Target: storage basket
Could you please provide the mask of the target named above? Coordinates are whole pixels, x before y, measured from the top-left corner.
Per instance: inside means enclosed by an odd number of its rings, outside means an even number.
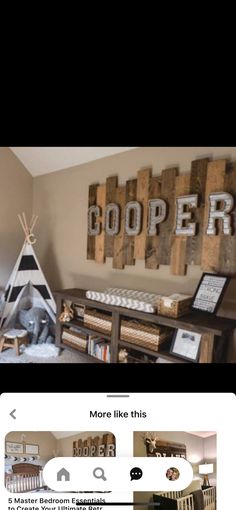
[[[192,296],[181,294],[173,294],[169,296],[162,296],[158,301],[157,306],[158,314],[170,317],[177,318],[188,313],[190,311],[190,307],[192,300]]]
[[[85,309],[84,318],[84,325],[90,327],[90,328],[103,333],[111,333],[112,327],[112,323],[111,316],[101,313],[96,310],[90,309],[92,310]]]
[[[120,339],[136,345],[142,346],[146,348],[154,351],[158,351],[159,345],[169,338],[171,333],[171,329],[166,327],[155,326],[151,326],[138,322],[122,320],[121,323],[121,332]]]
[[[63,328],[62,331],[62,335],[61,339],[63,344],[70,345],[68,346],[73,347],[82,352],[86,352],[87,350],[87,335],[79,331],[75,329],[77,328],[72,328],[66,329],[68,328]]]
[[[63,344],[68,345],[68,346],[73,348],[81,352],[87,353],[87,346],[84,346],[72,341],[65,339],[62,340]]]

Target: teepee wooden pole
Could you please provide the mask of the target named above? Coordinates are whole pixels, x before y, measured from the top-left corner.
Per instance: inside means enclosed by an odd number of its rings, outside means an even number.
[[[25,228],[28,236],[30,232],[29,230],[29,227],[28,227],[26,218],[25,213],[24,211],[22,214],[25,226]]]
[[[39,216],[35,215],[34,220],[30,228],[30,232],[31,234],[35,226],[38,219],[38,217]]]
[[[34,215],[33,213],[30,221],[29,227],[30,233],[31,231],[32,226],[34,219]]]
[[[25,226],[21,216],[22,215],[18,214],[18,217],[21,224],[23,230],[25,234],[26,239],[28,235],[28,233]]]
[[[36,239],[33,233],[33,230],[38,219],[38,216],[34,214],[32,215],[31,219],[30,224],[27,224],[27,222],[25,212],[21,213],[23,214],[18,214],[18,217],[21,224],[23,230],[25,234],[25,242],[32,245],[33,244],[35,244],[37,240]]]

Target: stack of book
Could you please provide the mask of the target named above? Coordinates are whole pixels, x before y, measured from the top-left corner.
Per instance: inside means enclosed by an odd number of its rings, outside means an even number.
[[[71,327],[69,328],[63,328],[62,337],[62,341],[63,343],[79,350],[82,352],[87,352],[87,346],[88,342],[87,339],[87,335],[82,332],[79,328]]]
[[[108,363],[110,362],[110,346],[108,342],[104,340],[100,337],[95,337],[97,336],[90,335],[88,338],[88,354]]]

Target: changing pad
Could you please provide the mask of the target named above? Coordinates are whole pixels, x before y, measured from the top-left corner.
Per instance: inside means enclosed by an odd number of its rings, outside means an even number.
[[[86,297],[89,299],[112,305],[119,306],[127,308],[141,311],[149,313],[155,313],[157,309],[157,302],[161,295],[144,292],[126,289],[114,288],[108,288],[101,292],[97,291],[91,290],[86,291]]]

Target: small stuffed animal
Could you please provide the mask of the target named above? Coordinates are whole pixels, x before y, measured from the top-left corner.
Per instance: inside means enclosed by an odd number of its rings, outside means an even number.
[[[19,311],[19,319],[20,325],[25,327],[24,328],[28,331],[28,335],[30,339],[32,344],[53,343],[54,339],[51,334],[50,327],[50,319],[48,313],[43,309],[39,307],[33,307],[28,310],[23,309]]]
[[[65,303],[63,304],[64,310],[61,314],[59,318],[59,321],[62,322],[70,322],[70,321],[74,316],[74,312],[72,308]]]
[[[126,349],[120,349],[119,354],[119,362],[122,363],[128,363],[127,356],[128,358],[128,351],[127,353]]]

